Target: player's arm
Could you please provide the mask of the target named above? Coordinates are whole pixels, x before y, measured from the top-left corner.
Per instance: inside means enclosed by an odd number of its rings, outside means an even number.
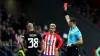
[[[66,2],[65,1],[64,6],[65,18],[68,24],[69,24],[70,20],[70,18],[67,12],[68,3]]]
[[[44,50],[45,42],[46,33],[42,35],[42,52]]]
[[[58,50],[62,45],[63,43],[63,41],[60,36],[58,36],[57,40],[59,43],[57,47]]]
[[[42,41],[42,45],[41,52],[43,52],[45,43],[44,42],[44,38]]]
[[[78,38],[78,41],[74,44],[76,45],[83,44],[83,39],[82,38]]]
[[[65,18],[68,24],[69,24],[70,20],[70,19],[69,15],[65,15]]]
[[[80,31],[79,30],[76,34],[76,35],[78,39],[79,40],[75,43],[73,44],[78,45],[83,44],[83,39]]]
[[[42,41],[40,42],[41,46],[41,50],[38,50],[39,53],[42,53],[43,52],[45,43],[44,42],[45,34],[43,34],[41,38],[42,38]]]
[[[22,49],[24,49],[24,45],[23,41],[24,43],[24,39],[21,43],[20,41]]]
[[[25,41],[25,37],[23,36],[21,41],[20,42],[21,46],[25,53],[27,50],[26,48],[25,50],[24,43]]]
[[[38,50],[39,53],[42,53],[44,49],[44,41],[43,39],[41,43],[40,41],[41,46],[41,50]]]

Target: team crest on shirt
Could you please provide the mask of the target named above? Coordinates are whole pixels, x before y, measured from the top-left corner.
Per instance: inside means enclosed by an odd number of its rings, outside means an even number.
[[[53,46],[51,44],[51,40],[48,40],[48,45],[51,46]]]

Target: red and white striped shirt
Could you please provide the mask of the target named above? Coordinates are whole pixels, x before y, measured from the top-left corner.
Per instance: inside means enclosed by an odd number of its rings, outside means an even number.
[[[44,50],[44,54],[49,55],[55,55],[56,53],[56,49],[57,48],[59,48],[58,49],[62,46],[63,42],[61,38],[58,34],[54,33],[55,34],[51,34],[48,32],[44,34],[42,35],[44,36],[42,36],[44,40],[45,44]],[[56,48],[56,46],[56,44],[57,40],[59,42],[58,45]]]

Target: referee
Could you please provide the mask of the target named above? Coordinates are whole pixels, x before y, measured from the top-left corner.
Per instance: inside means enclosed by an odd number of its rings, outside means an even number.
[[[83,42],[82,35],[80,31],[76,25],[76,19],[72,18],[70,19],[68,14],[67,16],[67,12],[65,16],[67,22],[70,27],[68,35],[67,48],[68,46],[67,51],[67,56],[79,56],[79,45],[83,44]]]

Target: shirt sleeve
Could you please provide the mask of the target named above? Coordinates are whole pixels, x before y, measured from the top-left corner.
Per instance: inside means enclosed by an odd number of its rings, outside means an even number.
[[[77,38],[82,38],[82,35],[80,31],[79,30],[76,34]]]
[[[46,33],[42,35],[42,38],[45,39],[46,35]]]
[[[63,42],[63,41],[59,35],[57,37],[57,41],[59,42],[57,47],[58,49],[62,46]]]

